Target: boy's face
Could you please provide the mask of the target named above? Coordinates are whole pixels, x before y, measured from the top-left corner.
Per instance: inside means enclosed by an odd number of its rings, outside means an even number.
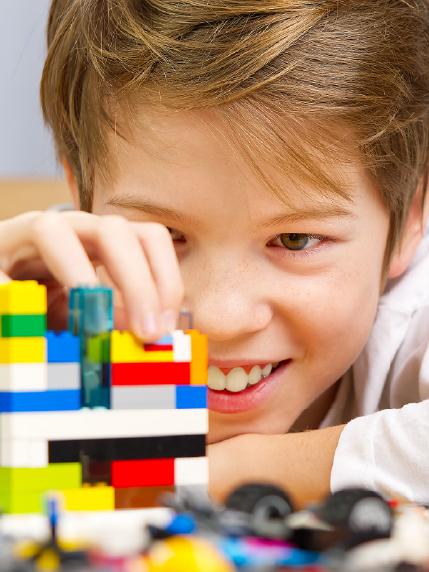
[[[98,214],[117,213],[138,221],[157,221],[172,229],[186,291],[185,306],[193,312],[195,327],[208,336],[210,371],[209,378],[210,442],[245,433],[284,433],[311,404],[322,404],[313,420],[316,425],[334,396],[329,390],[355,360],[367,341],[376,311],[382,276],[382,265],[388,230],[388,214],[372,184],[359,166],[343,168],[343,177],[354,201],[350,202],[335,196],[328,198],[311,189],[304,196],[288,180],[276,179],[287,199],[288,207],[271,194],[242,158],[196,114],[184,113],[156,116],[144,111],[144,125],[134,125],[128,143],[118,137],[110,142],[116,169],[113,182],[106,185],[96,181],[93,211]],[[281,362],[274,372],[260,380],[260,367]],[[154,215],[146,205],[155,205],[172,211]]]

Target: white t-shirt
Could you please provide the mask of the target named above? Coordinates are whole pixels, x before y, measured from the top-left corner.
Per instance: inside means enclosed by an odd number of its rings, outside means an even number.
[[[370,337],[362,353],[341,381],[335,400],[320,427],[347,423],[342,433],[336,450],[331,476],[331,491],[350,486],[361,486],[377,490],[389,496],[401,497],[418,502],[429,502],[429,233],[425,234],[411,266],[403,276],[389,284],[387,290],[380,299],[377,314]]]

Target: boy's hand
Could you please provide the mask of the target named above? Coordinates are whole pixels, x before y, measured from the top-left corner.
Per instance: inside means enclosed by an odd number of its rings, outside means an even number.
[[[208,446],[209,466],[209,493],[214,501],[223,502],[228,494],[236,487],[247,482],[269,482],[281,487],[287,491],[298,508],[324,499],[330,490],[330,477],[335,451],[343,426],[338,426],[319,430],[281,435],[270,435],[250,434],[237,436],[219,443]]]
[[[161,224],[148,222],[144,223],[130,222],[119,216],[98,216],[78,211],[61,213],[49,212],[31,212],[0,222],[0,281],[11,279],[27,280],[34,279],[48,286],[49,327],[64,327],[67,310],[67,296],[66,289],[82,285],[95,285],[99,282],[96,271],[97,266],[103,266],[109,280],[120,292],[125,312],[125,323],[119,327],[128,327],[141,338],[152,340],[175,328],[183,296],[183,285],[173,244],[167,229]],[[117,322],[118,312],[114,313]]]

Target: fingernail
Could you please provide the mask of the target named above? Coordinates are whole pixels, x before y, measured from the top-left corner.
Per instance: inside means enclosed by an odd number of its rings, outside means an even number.
[[[159,323],[156,313],[151,311],[144,312],[143,324],[144,334],[149,336],[153,336],[159,333]]]
[[[175,330],[176,329],[177,321],[177,312],[173,310],[165,310],[162,314],[162,321],[164,328],[167,332],[171,332]]]

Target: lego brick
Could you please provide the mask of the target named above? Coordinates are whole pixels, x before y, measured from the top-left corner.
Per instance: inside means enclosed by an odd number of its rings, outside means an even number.
[[[188,485],[193,485],[208,484],[208,457],[199,457],[197,458],[178,458],[174,459],[174,465],[175,483],[177,486]]]
[[[111,332],[104,332],[106,333],[99,334],[95,336],[90,336],[85,339],[85,355],[88,361],[92,363],[110,363],[110,356]]]
[[[68,511],[107,511],[114,510],[115,506],[115,493],[113,487],[100,485],[101,486],[89,486],[67,490],[62,489],[61,493],[64,499],[64,509]]]
[[[28,315],[24,314],[18,314],[14,315],[0,315],[0,337],[33,337],[44,336],[46,331],[46,314],[32,314]]]
[[[165,410],[148,410],[143,413],[139,410],[111,410],[101,409],[42,413],[5,413],[0,416],[0,435],[6,439],[28,439],[29,435],[33,439],[61,440],[76,439],[87,439],[89,434],[93,439],[104,438],[143,437],[190,434],[206,434],[208,430],[208,413],[206,409],[187,410],[183,409]]]
[[[207,386],[197,385],[192,385],[190,386],[176,386],[176,405],[175,405],[177,409],[188,409],[207,408]]]
[[[48,447],[48,443],[46,440],[20,439],[0,439],[0,466],[5,467],[45,467],[49,464]]]
[[[46,339],[43,337],[34,337],[16,338],[0,338],[0,363],[42,363],[46,361]]]
[[[80,364],[78,363],[61,363],[55,362],[47,364],[47,389],[52,390],[79,390],[81,385]]]
[[[76,335],[83,336],[90,336],[109,331],[111,331],[113,326],[113,296],[112,289],[104,286],[99,286],[91,288],[83,287],[70,289],[69,298],[69,331]]]
[[[173,409],[176,407],[176,385],[158,385],[156,386],[114,386],[111,390],[111,405],[112,409]]]
[[[150,459],[122,461],[113,461],[111,467],[112,485],[116,488],[154,486],[173,486],[175,481],[174,478],[174,458],[168,458],[166,459]]]
[[[186,333],[190,334],[191,338],[192,354],[192,359],[190,369],[190,381],[191,385],[207,385],[208,365],[208,352],[207,337],[195,330],[187,330]]]
[[[98,439],[64,440],[58,441],[50,441],[48,446],[49,462],[54,463],[77,462],[83,459],[87,459],[102,462],[117,460],[133,460],[178,457],[199,457],[205,455],[205,434],[192,435],[176,435],[145,437]]]
[[[191,336],[188,334],[180,330],[178,330],[173,332],[173,344],[174,349],[173,353],[174,357],[173,362],[190,362],[192,357],[191,346]]]
[[[161,505],[160,501],[162,496],[166,494],[171,494],[175,492],[175,486],[152,486],[150,487],[139,487],[119,488],[115,489],[115,509],[126,509],[149,508],[155,508]]]
[[[62,411],[79,410],[81,403],[81,394],[80,390],[48,390],[46,391],[22,392],[0,392],[0,413],[5,412],[33,412]]]
[[[13,363],[11,364],[0,364],[0,391],[42,391],[48,389],[48,376],[46,363]]]
[[[111,370],[111,382],[112,386],[151,385],[189,385],[190,381],[190,363],[168,363],[164,362],[158,363],[147,363],[112,363]]]
[[[39,514],[44,512],[45,503],[44,502],[44,494],[39,491],[27,492],[17,492],[0,489],[0,512],[3,512],[7,514]]]
[[[111,339],[111,360],[112,364],[117,363],[122,363],[159,362],[173,362],[173,351],[145,351],[143,343],[135,336],[130,332],[117,330],[112,332]]]
[[[89,484],[94,485],[104,483],[102,484],[111,485],[111,461],[101,461],[95,460],[84,455],[81,455],[82,475],[82,481],[84,485]]]
[[[66,331],[62,332],[47,331],[46,335],[47,343],[47,361],[50,363],[63,363],[80,362],[80,343],[79,338]]]
[[[46,314],[47,310],[47,302],[46,287],[30,280],[31,281],[11,281],[0,285],[0,315],[9,314]]]
[[[54,464],[38,468],[10,468],[0,467],[0,490],[6,490],[18,492],[47,491],[53,489],[59,490],[80,487],[82,483],[82,471],[80,463],[66,463],[64,464]]]
[[[81,362],[81,376],[82,398],[82,406],[90,408],[110,408],[110,393],[111,365],[108,363],[95,363],[91,362],[84,356]]]

